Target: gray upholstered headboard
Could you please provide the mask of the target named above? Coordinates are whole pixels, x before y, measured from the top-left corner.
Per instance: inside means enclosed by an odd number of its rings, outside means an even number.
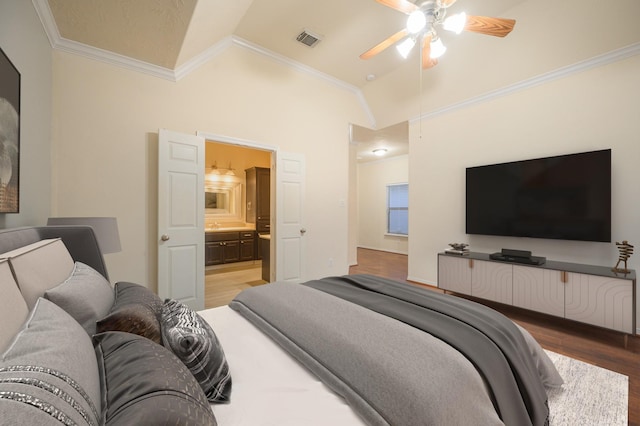
[[[57,238],[61,238],[75,262],[78,261],[90,266],[97,271],[102,274],[105,278],[109,279],[105,263],[95,235],[93,229],[89,226],[43,226],[39,227],[27,227],[6,229],[0,230],[0,254],[44,239]]]

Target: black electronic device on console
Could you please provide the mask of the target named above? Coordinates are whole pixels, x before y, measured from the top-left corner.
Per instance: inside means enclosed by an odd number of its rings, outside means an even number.
[[[511,262],[524,264],[535,265],[543,265],[546,261],[546,257],[532,256],[531,252],[529,251],[510,249],[506,249],[502,248],[501,252],[497,252],[490,255],[490,259],[495,260]]]

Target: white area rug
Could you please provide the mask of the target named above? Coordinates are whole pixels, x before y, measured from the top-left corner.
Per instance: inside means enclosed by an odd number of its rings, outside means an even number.
[[[550,411],[550,425],[555,426],[565,425],[600,426],[628,425],[628,377],[624,375],[570,358],[550,351],[546,351],[566,383],[561,388],[548,391]]]

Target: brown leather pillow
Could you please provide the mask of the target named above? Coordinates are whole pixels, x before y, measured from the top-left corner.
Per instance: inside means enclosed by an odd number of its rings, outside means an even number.
[[[138,284],[123,282],[117,282],[114,288],[115,294],[115,300],[109,314],[101,320],[97,321],[96,328],[96,333],[100,333],[108,331],[121,331],[139,335],[147,338],[159,344],[162,344],[162,338],[160,322],[159,320],[162,307],[162,300],[150,290]]]

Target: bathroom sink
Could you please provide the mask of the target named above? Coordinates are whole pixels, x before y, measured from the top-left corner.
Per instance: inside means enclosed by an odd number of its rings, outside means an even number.
[[[251,226],[220,226],[216,227],[206,227],[205,230],[207,232],[215,232],[236,231],[251,231],[255,230],[255,227]]]

